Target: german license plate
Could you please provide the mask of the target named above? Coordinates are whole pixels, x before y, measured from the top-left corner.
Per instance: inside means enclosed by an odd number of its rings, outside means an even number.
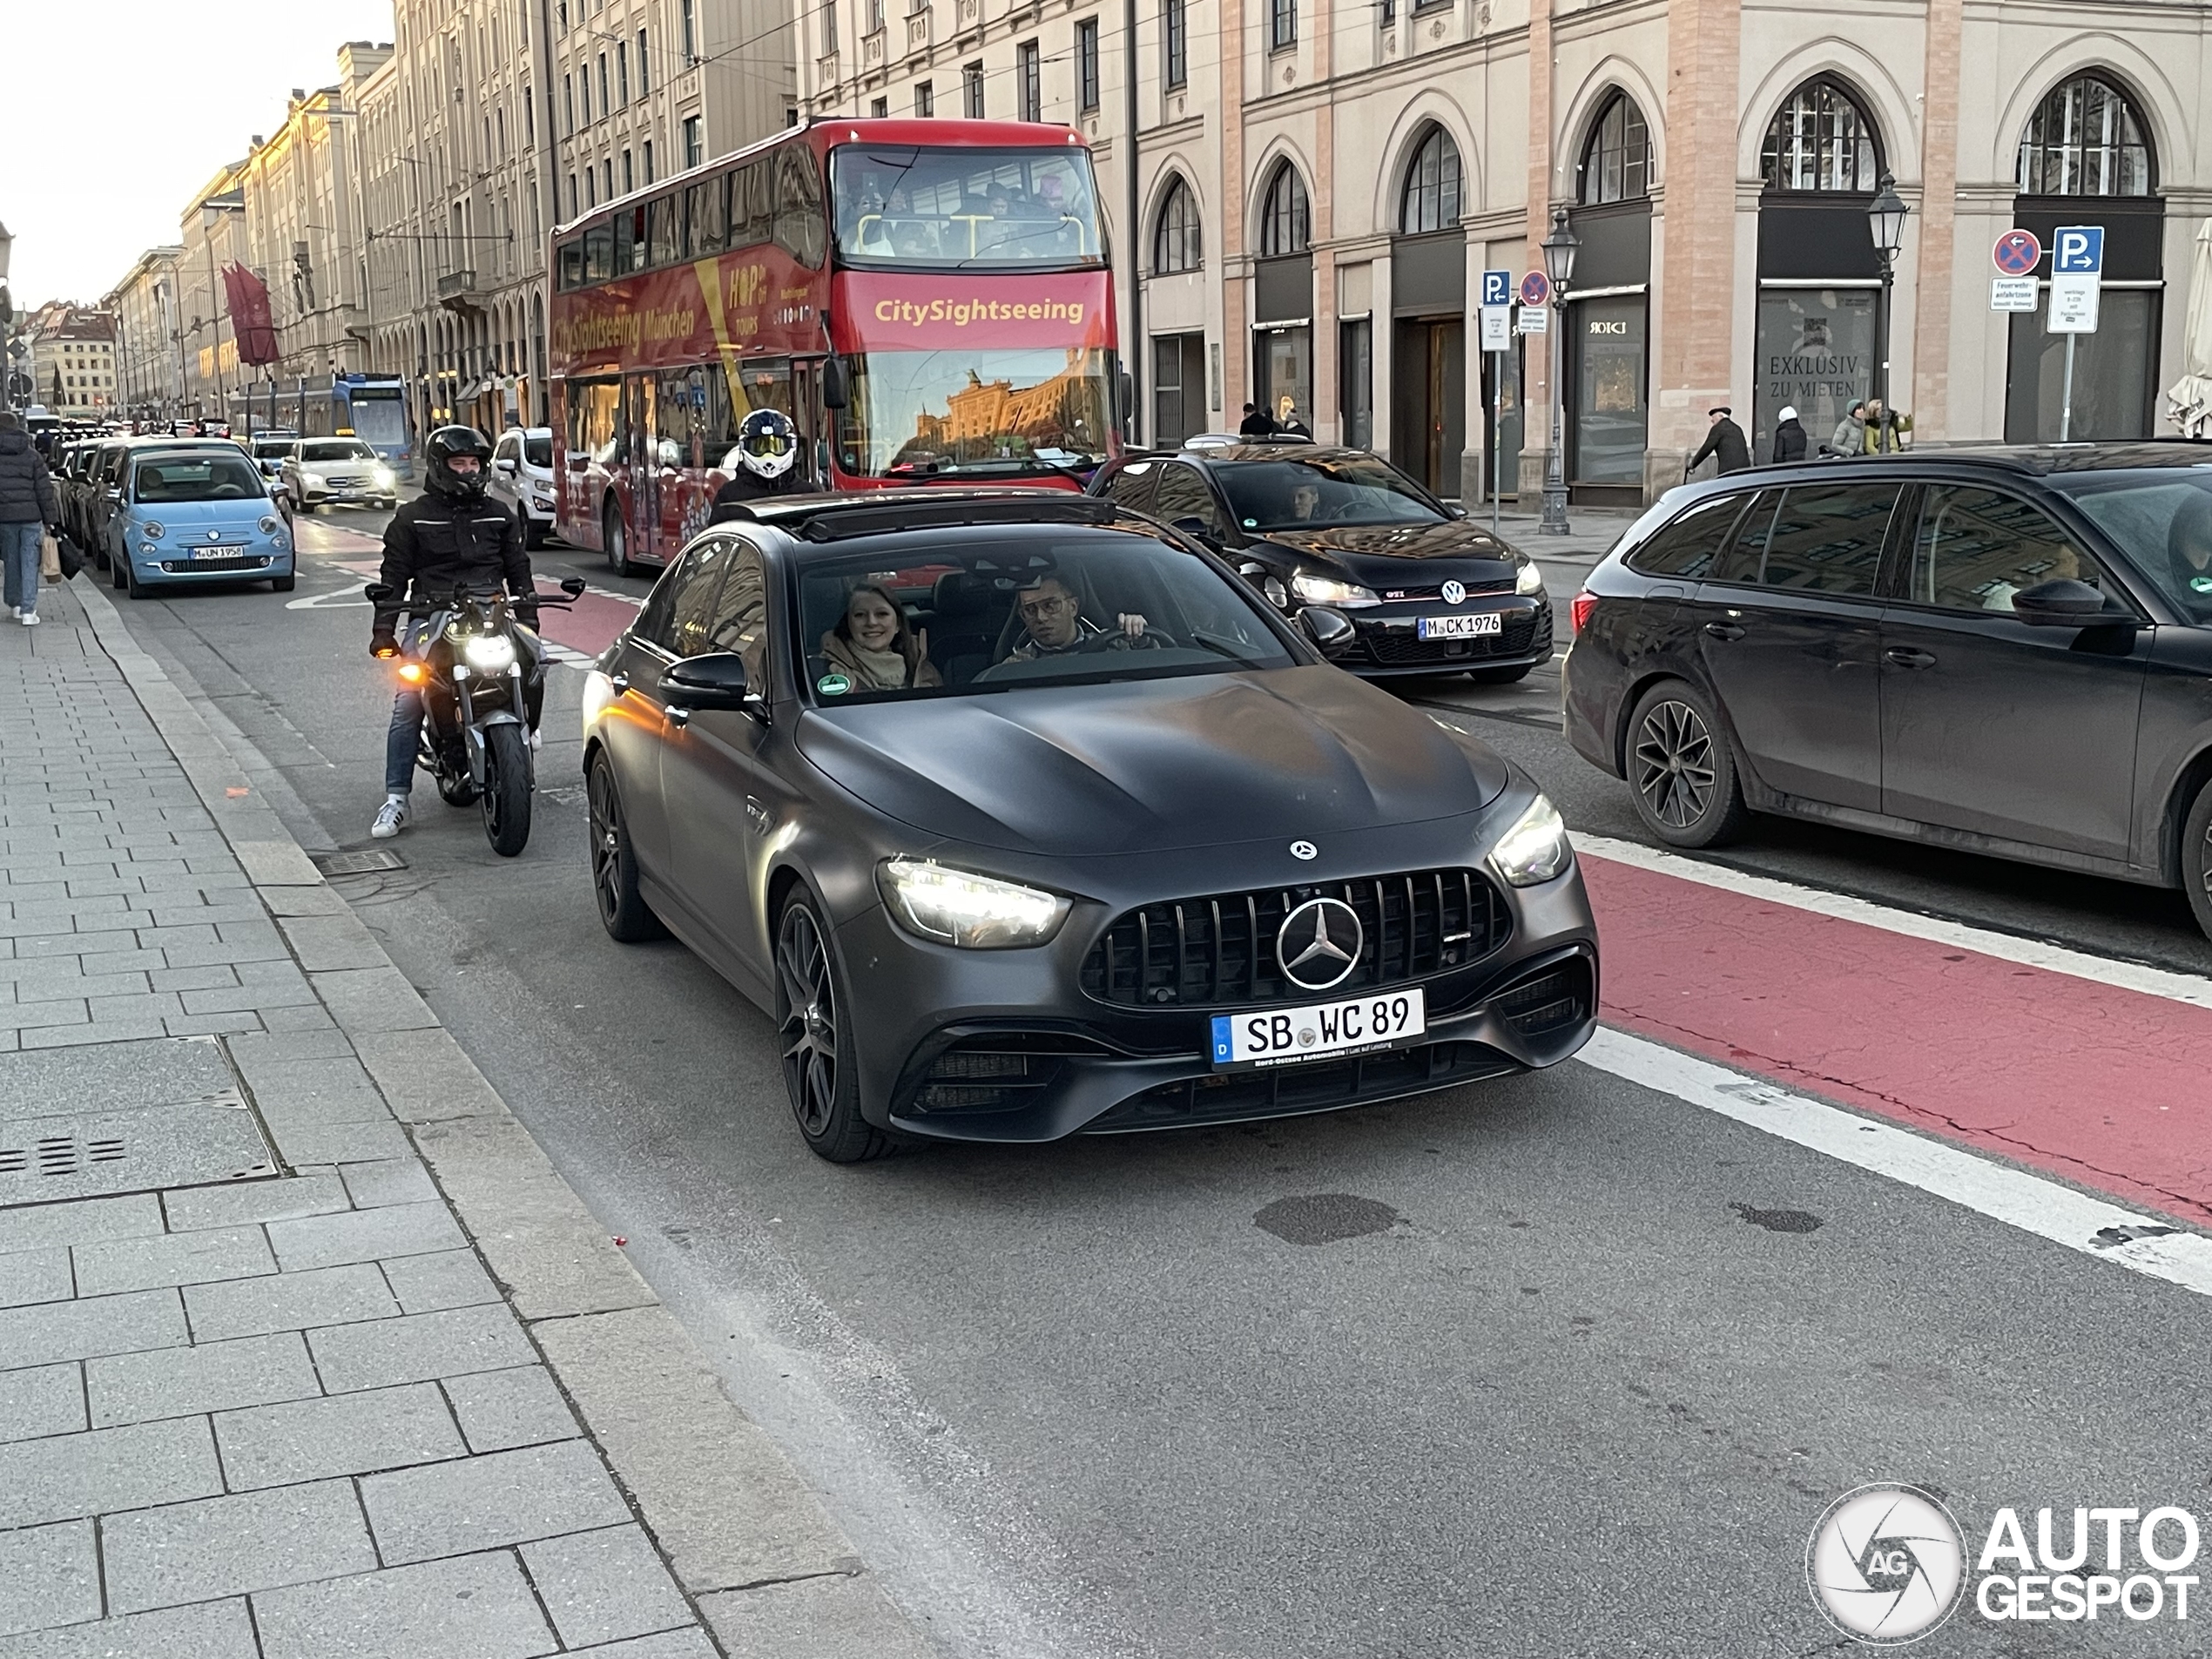
[[[245,552],[244,547],[227,545],[212,545],[192,549],[190,556],[192,561],[225,560],[237,557]]]
[[[1418,637],[1424,640],[1468,638],[1502,635],[1502,613],[1488,611],[1420,617],[1418,623]]]
[[[1425,1003],[1422,990],[1413,988],[1281,1010],[1217,1015],[1211,1022],[1211,1060],[1216,1069],[1266,1067],[1393,1048],[1425,1034]]]

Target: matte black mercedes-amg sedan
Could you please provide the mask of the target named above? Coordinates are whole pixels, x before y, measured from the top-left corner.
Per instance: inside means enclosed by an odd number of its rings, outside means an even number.
[[[907,1136],[1022,1142],[1328,1109],[1557,1062],[1590,1032],[1597,991],[1596,936],[1578,870],[1557,813],[1533,784],[1482,744],[1323,662],[1316,648],[1211,553],[1105,500],[1044,492],[927,490],[767,502],[692,541],[589,677],[583,714],[594,883],[602,921],[620,941],[670,929],[778,1022],[791,1104],[811,1147],[838,1162],[868,1157]]]

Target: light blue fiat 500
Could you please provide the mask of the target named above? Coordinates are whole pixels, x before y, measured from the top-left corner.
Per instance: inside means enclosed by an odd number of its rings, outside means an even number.
[[[110,522],[108,550],[114,584],[138,598],[170,585],[268,579],[278,592],[293,590],[296,578],[293,539],[253,461],[233,443],[212,443],[203,448],[158,450],[131,461],[120,498]]]

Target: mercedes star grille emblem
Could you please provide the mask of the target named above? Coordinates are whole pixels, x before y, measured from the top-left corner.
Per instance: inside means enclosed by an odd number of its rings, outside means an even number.
[[[1305,990],[1320,991],[1337,986],[1356,968],[1364,942],[1364,929],[1357,913],[1343,900],[1324,897],[1306,900],[1291,910],[1278,930],[1276,943],[1278,960],[1290,982]]]
[[[1290,843],[1289,851],[1293,857],[1301,860],[1310,861],[1318,857],[1318,846],[1309,840],[1300,840]]]
[[[1441,584],[1441,597],[1447,604],[1460,605],[1467,598],[1467,589],[1461,582],[1455,580],[1447,580]]]

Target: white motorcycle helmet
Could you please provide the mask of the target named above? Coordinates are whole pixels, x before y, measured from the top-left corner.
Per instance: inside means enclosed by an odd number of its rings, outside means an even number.
[[[796,462],[799,441],[793,421],[779,410],[763,408],[747,415],[739,427],[737,448],[739,465],[753,475],[765,482],[775,482],[789,474]]]

